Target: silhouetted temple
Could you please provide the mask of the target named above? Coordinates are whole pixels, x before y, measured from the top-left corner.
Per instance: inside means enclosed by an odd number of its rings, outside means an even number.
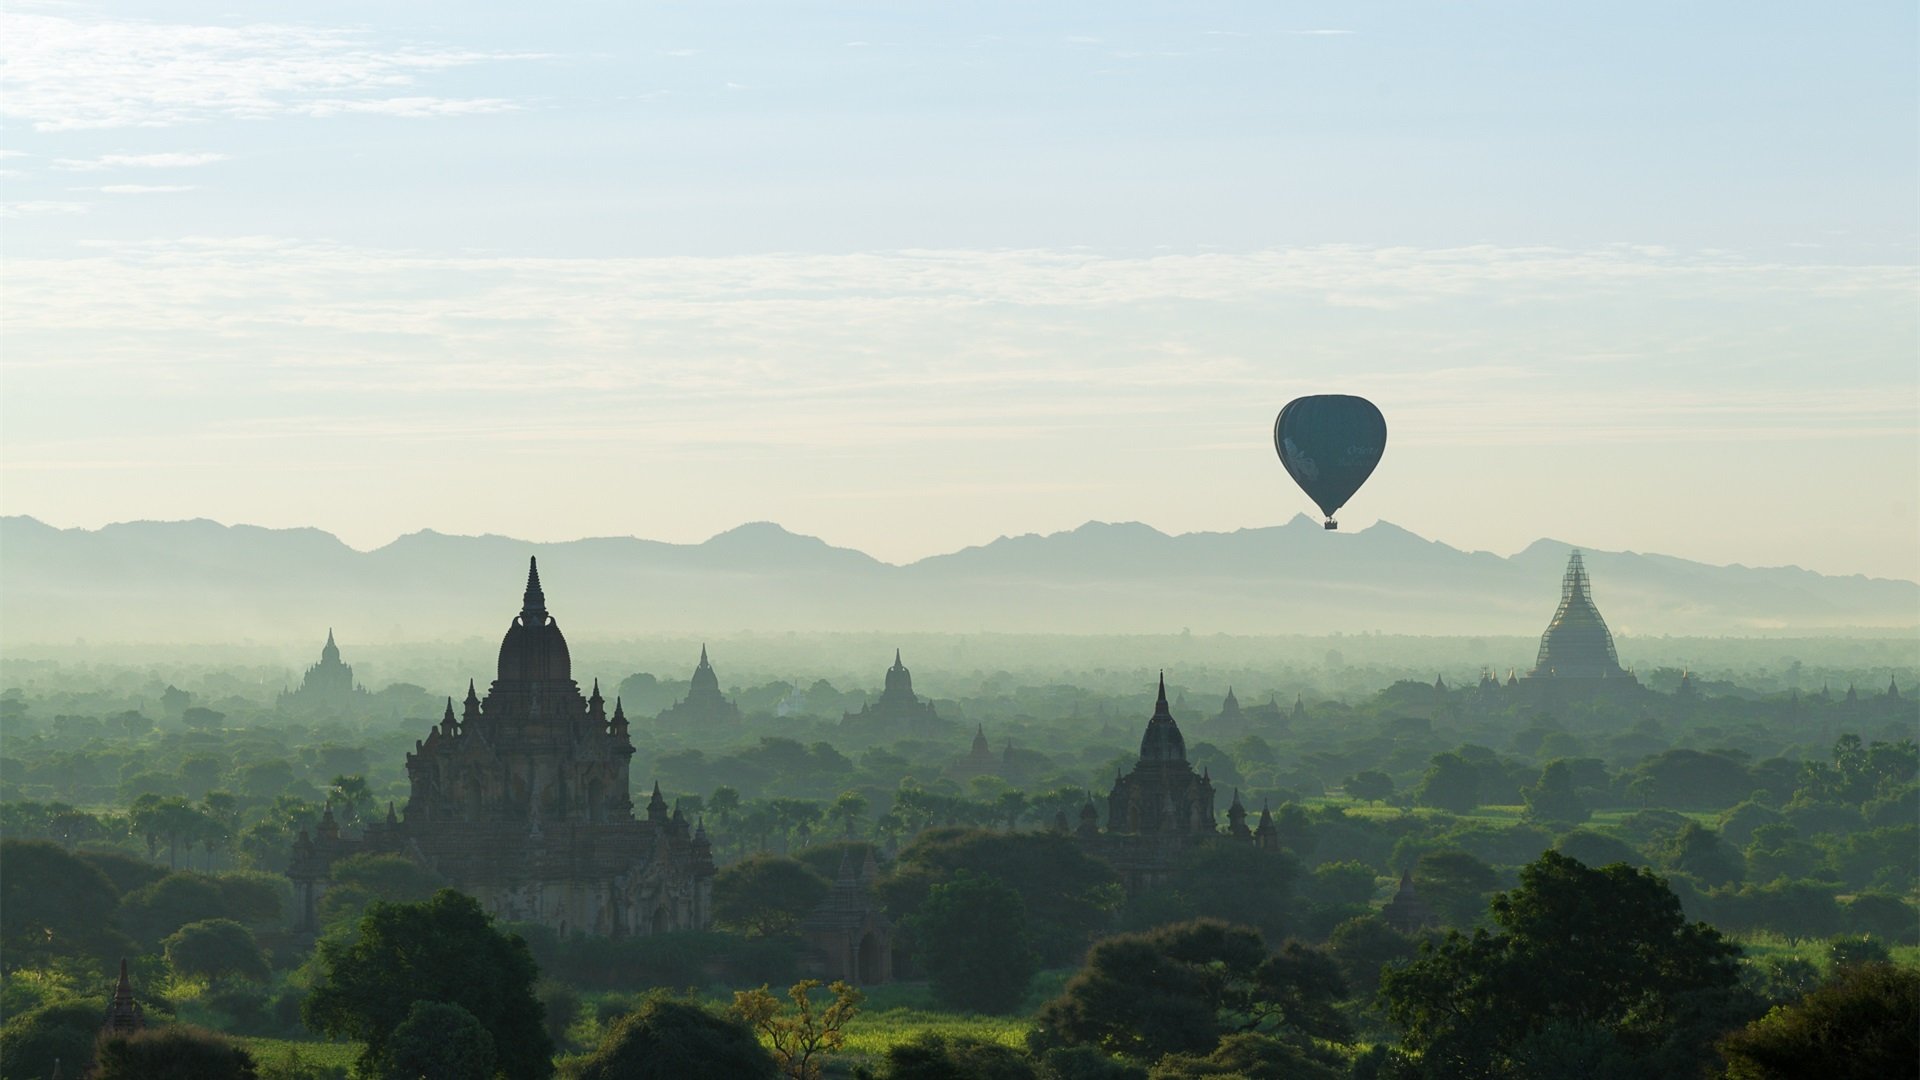
[[[877,701],[865,703],[859,711],[845,714],[842,723],[892,729],[932,728],[940,723],[932,702],[919,699],[913,691],[910,672],[903,663],[898,649],[892,666],[886,671],[883,692]]]
[[[102,1025],[102,1035],[107,1037],[132,1035],[145,1027],[144,1011],[134,997],[129,976],[127,962],[123,956],[120,962],[118,981],[110,1000]]]
[[[672,726],[737,722],[741,718],[737,705],[722,694],[716,674],[709,661],[706,647],[703,643],[698,663],[693,673],[688,696],[660,714],[659,721]]]
[[[1440,920],[1428,904],[1417,895],[1410,871],[1403,871],[1397,890],[1381,912],[1382,919],[1392,928],[1404,934],[1413,934],[1437,926]]]
[[[1195,845],[1225,839],[1249,842],[1259,847],[1277,849],[1276,833],[1269,815],[1263,813],[1261,833],[1247,829],[1237,791],[1228,812],[1229,830],[1222,834],[1215,825],[1215,793],[1208,773],[1195,771],[1187,759],[1184,738],[1167,702],[1164,674],[1161,676],[1155,710],[1141,739],[1140,755],[1131,772],[1117,777],[1108,798],[1106,829],[1099,829],[1098,811],[1091,800],[1082,808],[1077,836],[1090,852],[1110,862],[1119,873],[1126,890],[1132,894],[1168,881],[1182,854]]]
[[[1221,711],[1216,718],[1216,722],[1230,726],[1241,726],[1244,721],[1244,715],[1233,689],[1230,685],[1223,700]]]
[[[976,734],[972,741],[969,754],[954,763],[947,771],[957,780],[965,781],[980,776],[1000,776],[1003,757],[994,754],[985,735],[983,726],[977,726]]]
[[[1529,672],[1528,679],[1556,679],[1579,680],[1617,679],[1632,680],[1632,676],[1619,665],[1611,633],[1592,600],[1581,552],[1572,550],[1564,576],[1561,602],[1543,636],[1534,669]]]
[[[303,711],[345,711],[366,699],[368,692],[354,681],[352,667],[342,662],[340,652],[335,642],[333,632],[330,627],[319,661],[307,669],[298,688],[283,691],[279,698],[279,705]]]
[[[360,837],[343,837],[329,807],[314,834],[299,833],[289,873],[296,886],[296,927],[317,931],[317,906],[334,860],[361,853],[399,853],[431,869],[502,919],[543,923],[564,934],[576,931],[615,937],[708,927],[713,863],[705,832],[669,810],[656,784],[643,818],[635,818],[629,791],[629,760],[635,752],[619,700],[609,717],[597,683],[585,697],[572,677],[568,644],[547,609],[536,566],[531,563],[521,612],[510,624],[499,649],[496,678],[482,699],[471,682],[459,717],[449,697],[443,719],[405,760],[412,793],[402,816],[389,807],[386,822],[370,825]]]

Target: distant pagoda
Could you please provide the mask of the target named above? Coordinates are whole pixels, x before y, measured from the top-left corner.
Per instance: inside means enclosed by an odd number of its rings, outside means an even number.
[[[913,690],[910,672],[903,663],[898,649],[892,666],[886,671],[883,691],[878,700],[864,704],[861,710],[843,715],[843,723],[875,730],[931,730],[942,725],[932,702],[920,699]]]
[[[120,961],[118,981],[103,1021],[102,1035],[109,1038],[130,1036],[146,1027],[143,1009],[134,997],[129,976],[127,960],[123,957]]]
[[[280,707],[308,711],[341,713],[365,702],[368,695],[364,687],[355,682],[352,667],[342,662],[340,651],[335,642],[333,632],[330,627],[319,661],[307,669],[298,688],[283,691],[278,700]]]
[[[698,665],[691,676],[689,695],[659,715],[660,722],[670,726],[689,726],[701,724],[732,723],[739,721],[740,713],[736,703],[726,698],[720,689],[717,676],[709,661],[706,646],[702,644]]]
[[[1592,601],[1581,552],[1576,549],[1571,552],[1563,579],[1562,600],[1549,626],[1543,635],[1535,667],[1528,674],[1528,679],[1633,679],[1618,663],[1613,640],[1605,622]]]

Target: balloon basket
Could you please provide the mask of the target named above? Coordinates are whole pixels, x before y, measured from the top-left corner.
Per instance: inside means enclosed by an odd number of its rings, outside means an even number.
[[[1334,531],[1338,529],[1338,524],[1336,520],[1329,518],[1324,522],[1323,529],[1329,531]]]

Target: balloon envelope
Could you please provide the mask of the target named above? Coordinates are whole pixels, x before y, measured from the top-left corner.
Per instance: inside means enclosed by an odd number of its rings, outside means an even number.
[[[1285,469],[1329,518],[1355,494],[1373,472],[1383,453],[1387,434],[1384,417],[1370,401],[1351,395],[1317,395],[1299,398],[1287,404],[1276,418],[1274,433],[1275,448]]]

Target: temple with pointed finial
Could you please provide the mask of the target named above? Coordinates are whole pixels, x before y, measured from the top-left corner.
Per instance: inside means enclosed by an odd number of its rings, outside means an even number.
[[[976,733],[972,740],[969,753],[957,759],[947,770],[949,775],[962,783],[977,777],[1002,775],[1003,757],[994,753],[985,734],[983,725],[977,725]]]
[[[120,962],[118,980],[103,1021],[101,1036],[109,1038],[129,1036],[143,1029],[145,1025],[144,1012],[133,994],[127,962],[124,956]]]
[[[300,831],[289,872],[296,888],[296,929],[318,932],[318,904],[334,861],[356,854],[399,854],[424,865],[503,920],[542,923],[560,932],[620,937],[709,927],[714,866],[705,834],[692,834],[683,816],[668,814],[657,784],[645,818],[636,818],[630,793],[630,760],[635,752],[622,704],[616,699],[610,715],[596,679],[585,695],[573,677],[568,643],[547,607],[536,563],[530,562],[522,609],[509,625],[498,652],[496,677],[483,695],[471,680],[459,712],[449,697],[442,718],[405,758],[411,794],[404,808],[349,838],[327,810],[313,835]]]
[[[889,733],[912,731],[930,732],[943,726],[931,700],[922,701],[914,692],[910,672],[902,662],[900,651],[896,649],[895,661],[885,673],[883,692],[877,700],[864,704],[859,711],[843,714],[843,724]]]
[[[1619,663],[1610,631],[1591,598],[1589,582],[1581,552],[1575,548],[1570,554],[1563,580],[1561,601],[1541,641],[1535,666],[1526,677],[1530,680],[1634,680]]]
[[[1170,881],[1183,854],[1198,844],[1219,841],[1238,841],[1277,850],[1270,814],[1263,817],[1266,833],[1246,828],[1247,813],[1236,791],[1224,833],[1218,828],[1215,810],[1216,794],[1206,770],[1196,771],[1187,758],[1185,740],[1169,706],[1163,673],[1160,679],[1154,711],[1142,736],[1138,760],[1129,772],[1116,778],[1108,798],[1105,829],[1098,827],[1098,811],[1090,800],[1083,810],[1076,835],[1089,852],[1115,866],[1128,893],[1136,893]]]
[[[333,630],[329,628],[319,661],[307,668],[299,687],[283,690],[278,699],[279,708],[300,712],[347,715],[367,703],[368,691],[354,681],[352,666],[342,662],[340,651],[335,641]]]
[[[1414,934],[1438,925],[1439,919],[1433,909],[1417,894],[1410,871],[1404,871],[1395,894],[1382,909],[1381,916],[1388,926],[1403,934]]]
[[[703,643],[698,662],[691,677],[689,695],[662,712],[658,718],[661,724],[675,728],[684,729],[699,725],[726,724],[738,723],[741,717],[737,704],[722,693],[717,676],[709,660],[707,648]]]

